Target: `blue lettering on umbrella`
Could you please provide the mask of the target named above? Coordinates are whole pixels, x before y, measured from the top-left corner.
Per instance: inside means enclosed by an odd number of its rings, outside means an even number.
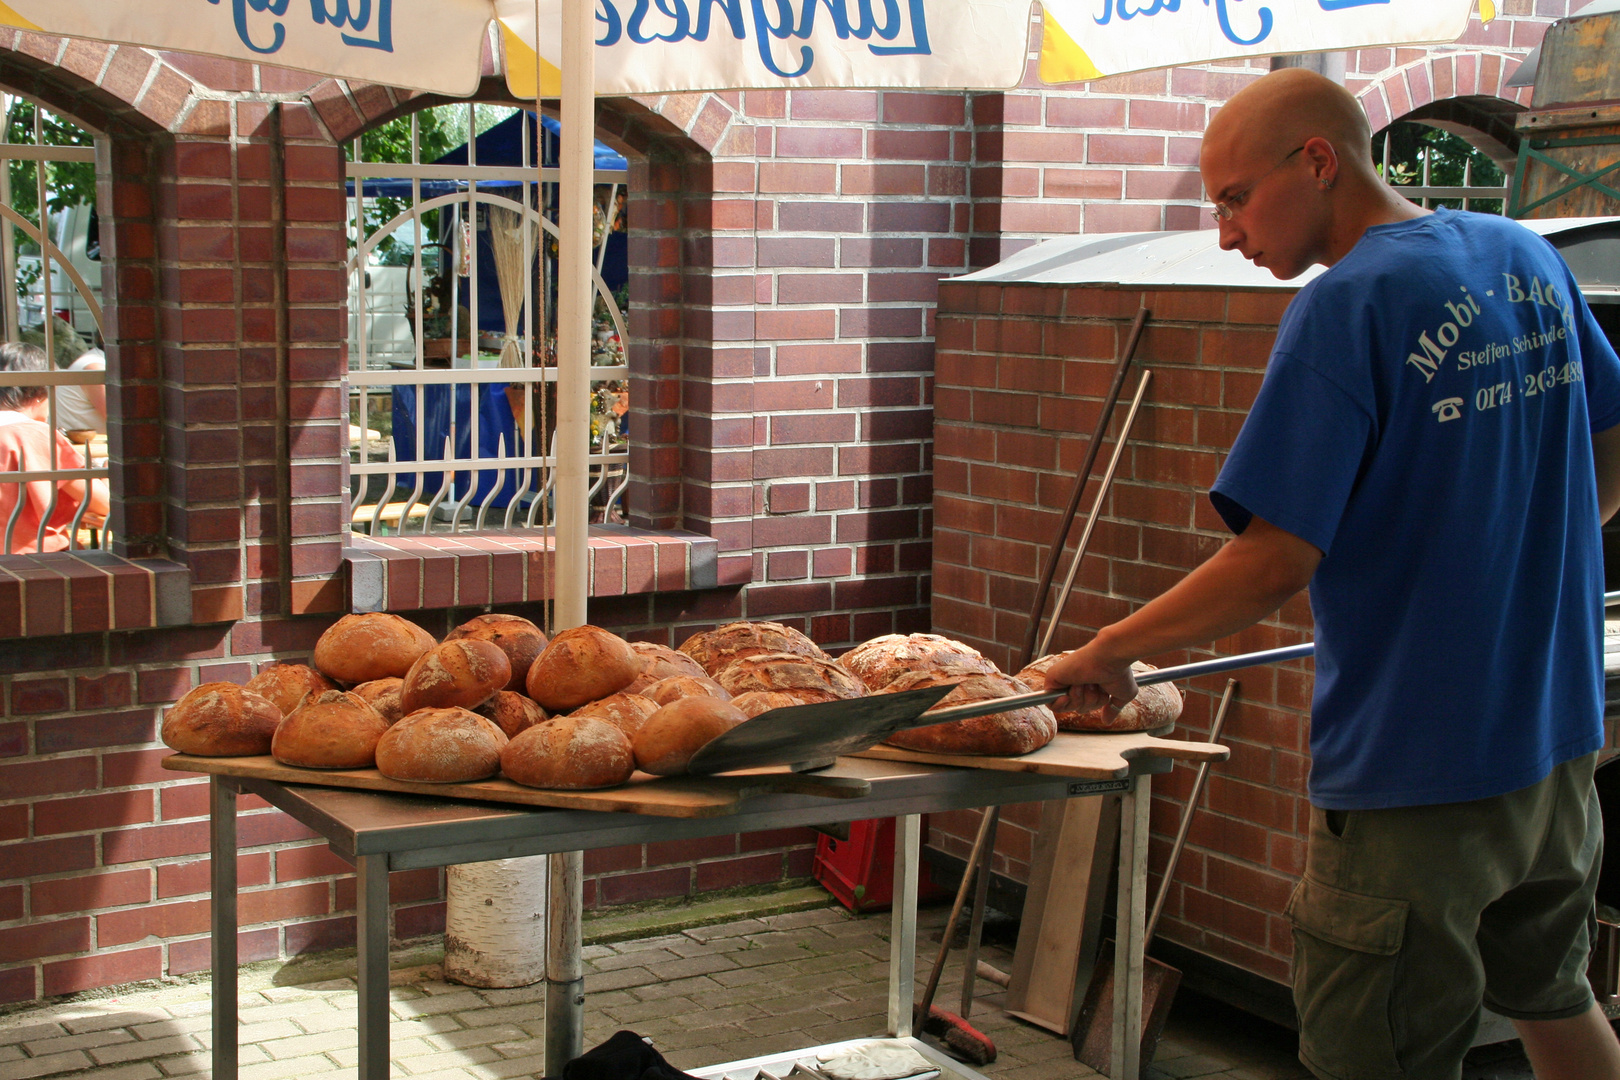
[[[1121,21],[1126,21],[1139,15],[1149,17],[1156,15],[1162,11],[1175,12],[1179,10],[1180,0],[1153,0],[1148,6],[1135,9],[1128,7],[1129,0],[1103,0],[1102,13],[1094,18],[1096,25],[1108,25],[1117,14]],[[1274,21],[1270,8],[1259,8],[1259,31],[1251,38],[1240,37],[1233,29],[1229,13],[1229,4],[1237,0],[1214,0],[1218,24],[1224,36],[1236,45],[1251,45],[1264,40],[1271,31]],[[1385,3],[1389,0],[1318,0],[1325,10],[1371,3]],[[1209,6],[1211,0],[1204,0],[1205,6]]]
[[[817,6],[825,5],[836,36],[843,39],[896,41],[900,36],[906,21],[898,0],[881,0],[883,21],[878,22],[871,0],[856,0],[855,23],[850,22],[849,0],[803,0],[796,19],[792,0],[749,0],[754,30],[761,61],[770,72],[786,79],[802,76],[812,68],[815,54],[809,46],[800,46],[797,70],[783,70],[771,51],[771,39],[808,39],[813,33]],[[595,44],[609,48],[625,38],[639,45],[659,41],[675,43],[685,40],[707,41],[714,7],[719,7],[735,39],[744,40],[749,36],[741,0],[691,0],[697,12],[695,26],[688,0],[628,0],[632,5],[628,18],[621,16],[617,0],[597,0],[595,19],[603,28]],[[926,23],[926,0],[906,0],[912,26],[911,45],[867,45],[873,55],[931,54]],[[668,21],[655,30],[653,8]],[[766,6],[774,1],[774,14]]]
[[[349,0],[311,0],[312,18],[315,24],[329,23],[340,30],[347,24],[358,34],[365,33],[371,20],[371,0],[355,0],[356,6],[351,14]],[[391,0],[378,0],[375,38],[368,39],[345,33],[340,38],[346,45],[392,52],[391,31]],[[335,3],[335,10],[327,10],[327,2]]]

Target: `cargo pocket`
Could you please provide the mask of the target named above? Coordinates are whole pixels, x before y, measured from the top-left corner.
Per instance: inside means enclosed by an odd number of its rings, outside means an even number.
[[[1394,1001],[1395,983],[1409,902],[1350,893],[1306,877],[1297,885],[1284,911],[1294,928],[1293,995],[1301,1021],[1300,1052],[1306,1063],[1325,1074],[1349,1080],[1399,1080],[1403,1075],[1398,1058]]]

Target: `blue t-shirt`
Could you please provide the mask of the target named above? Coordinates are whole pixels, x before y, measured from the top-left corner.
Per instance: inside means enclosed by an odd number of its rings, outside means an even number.
[[[1210,496],[1229,527],[1240,533],[1254,514],[1325,552],[1310,587],[1317,645],[1309,789],[1312,803],[1332,810],[1418,805],[1484,798],[1534,784],[1560,763],[1602,746],[1602,558],[1591,435],[1620,423],[1620,362],[1591,315],[1569,270],[1549,243],[1508,219],[1442,210],[1413,220],[1373,227],[1343,259],[1300,291],[1285,313],[1260,392]]]

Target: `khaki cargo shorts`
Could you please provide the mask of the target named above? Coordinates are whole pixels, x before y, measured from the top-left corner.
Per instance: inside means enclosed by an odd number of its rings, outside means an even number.
[[[1306,873],[1286,906],[1294,937],[1293,993],[1301,1022],[1300,1061],[1326,1080],[1456,1080],[1479,1023],[1481,1003],[1512,1019],[1549,1020],[1581,1015],[1595,1000],[1584,975],[1595,927],[1594,896],[1601,860],[1602,821],[1593,781],[1595,754],[1558,766],[1537,785],[1489,799],[1418,807],[1352,811],[1312,810]]]

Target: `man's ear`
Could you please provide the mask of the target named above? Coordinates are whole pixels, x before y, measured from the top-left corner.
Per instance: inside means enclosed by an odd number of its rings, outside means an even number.
[[[1330,141],[1320,136],[1313,136],[1306,141],[1302,152],[1313,172],[1314,177],[1322,188],[1331,189],[1339,177],[1340,161],[1338,152]]]

